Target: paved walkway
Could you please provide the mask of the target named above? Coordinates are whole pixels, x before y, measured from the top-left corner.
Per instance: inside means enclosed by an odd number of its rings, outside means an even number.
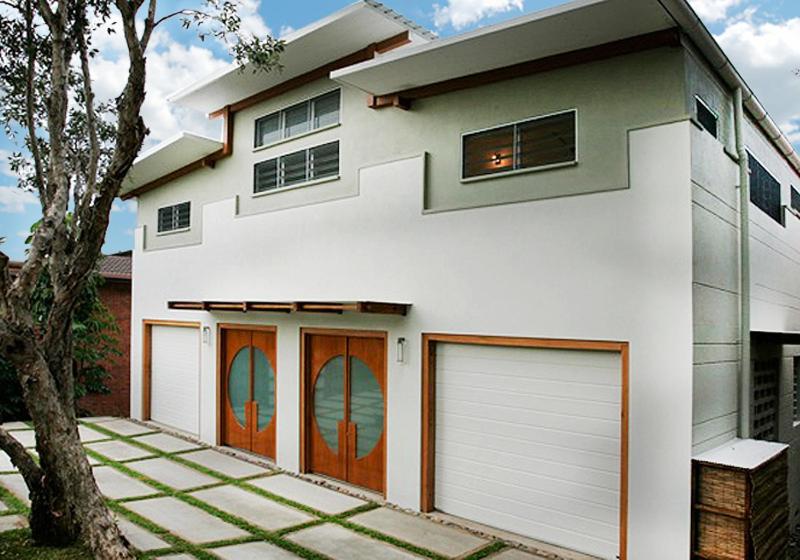
[[[490,558],[494,560],[534,560],[545,558],[509,547],[505,542],[481,537],[464,530],[376,504],[179,437],[128,420],[105,417],[81,420],[80,435],[94,468],[96,480],[131,544],[148,558],[178,560],[205,559],[244,560],[290,560],[300,558],[315,560],[399,560],[425,558],[433,560]],[[8,458],[0,451],[0,533],[25,527],[28,503],[27,489]],[[34,432],[22,422],[3,426],[28,448],[35,447]]]

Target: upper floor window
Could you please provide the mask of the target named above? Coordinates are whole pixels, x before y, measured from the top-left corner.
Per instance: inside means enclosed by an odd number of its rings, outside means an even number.
[[[466,179],[521,170],[529,170],[577,162],[576,136],[577,111],[571,110],[566,112],[530,119],[463,135],[462,142],[462,178]]]
[[[261,147],[275,142],[334,124],[338,124],[340,109],[340,90],[335,90],[289,107],[258,119],[255,126],[255,147]]]
[[[190,226],[190,203],[189,201],[170,206],[159,208],[158,213],[158,233],[188,229]]]
[[[755,158],[749,151],[748,154],[748,159],[750,183],[750,201],[778,223],[783,224],[783,218],[781,198],[781,186],[777,179],[768,172]]]
[[[800,213],[800,194],[795,187],[791,187],[791,198],[790,202],[791,208]]]
[[[254,170],[254,194],[300,184],[324,178],[339,176],[339,141],[329,143],[283,155],[279,157],[264,161],[256,164]]]
[[[699,122],[706,131],[716,138],[718,138],[718,116],[701,98],[697,97],[695,98],[696,106],[696,115]]]

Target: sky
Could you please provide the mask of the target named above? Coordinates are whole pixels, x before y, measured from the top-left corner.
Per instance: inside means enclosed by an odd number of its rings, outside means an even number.
[[[796,0],[689,0],[767,109],[800,151],[800,77],[792,72],[800,66],[800,3]],[[148,57],[147,98],[143,108],[143,117],[151,131],[144,148],[152,146],[183,130],[219,136],[218,122],[209,122],[204,115],[173,106],[165,101],[169,94],[230,64],[224,48],[213,40],[200,41],[194,32],[182,29],[176,21],[156,31]],[[448,36],[564,3],[560,0],[382,0],[390,7],[441,36]],[[238,0],[243,30],[258,35],[282,36],[348,5],[353,0]],[[24,259],[25,241],[30,227],[41,215],[36,195],[16,188],[16,178],[8,165],[8,155],[18,148],[0,133],[0,237],[6,238],[0,249],[15,260]],[[96,45],[101,52],[94,65],[95,91],[99,98],[115,97],[123,85],[127,67],[122,39],[117,35],[103,35]],[[107,254],[132,248],[136,216],[136,202],[115,202],[104,247]],[[160,0],[159,12],[163,14],[179,9],[200,7],[200,0]]]

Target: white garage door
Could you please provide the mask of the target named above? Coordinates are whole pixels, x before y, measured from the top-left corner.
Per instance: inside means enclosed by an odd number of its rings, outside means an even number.
[[[439,343],[436,348],[435,509],[495,527],[604,558],[616,558],[619,553],[621,358],[619,353],[590,351],[502,347]]]
[[[152,325],[151,337],[151,420],[194,435],[199,434],[199,381],[200,369],[199,364],[200,348],[199,329],[192,327],[184,327]]]

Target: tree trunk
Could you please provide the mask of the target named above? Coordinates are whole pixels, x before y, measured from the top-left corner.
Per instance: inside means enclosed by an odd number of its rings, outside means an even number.
[[[74,409],[65,407],[52,380],[59,377],[58,373],[48,371],[43,358],[34,362],[30,375],[22,375],[25,400],[35,428],[42,476],[40,485],[28,483],[31,501],[30,525],[34,540],[41,544],[63,546],[83,540],[94,553],[96,558],[104,560],[132,560],[134,556],[121,533],[98,488],[79,437]]]

